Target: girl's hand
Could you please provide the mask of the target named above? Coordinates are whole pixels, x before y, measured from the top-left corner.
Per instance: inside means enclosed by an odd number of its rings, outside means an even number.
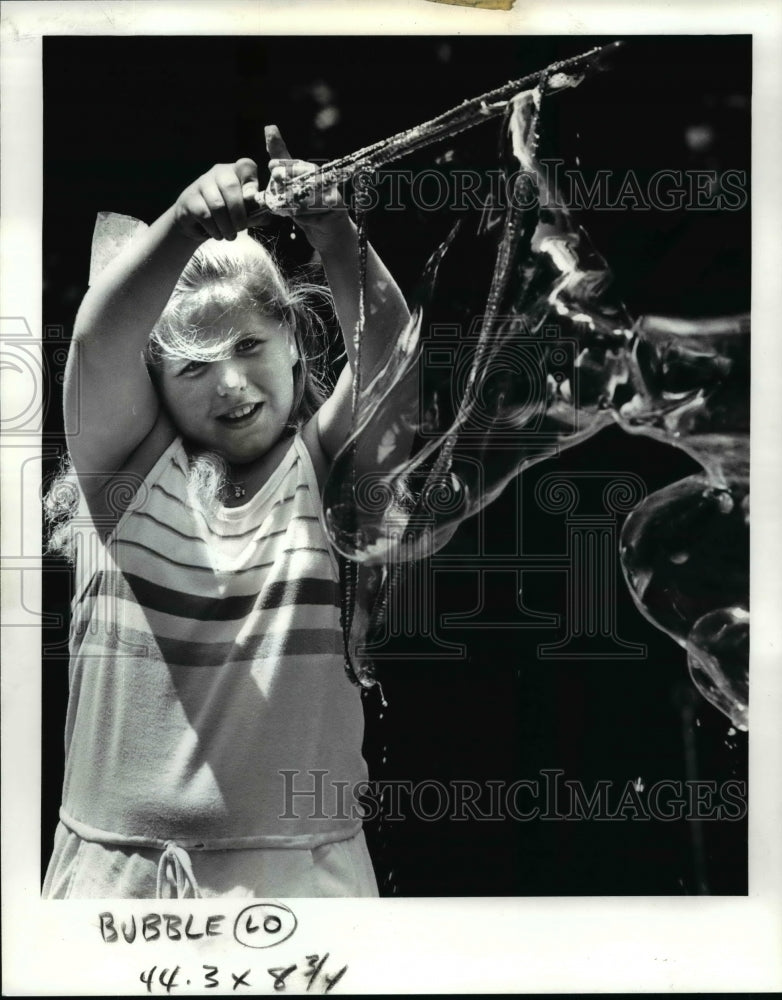
[[[317,169],[315,164],[291,157],[276,125],[265,127],[266,146],[269,158],[270,181],[262,197],[264,205],[274,214],[288,216],[302,229],[315,250],[325,250],[342,234],[345,225],[349,223],[348,213],[336,185],[324,185],[318,177],[292,205],[286,200],[285,185],[293,178],[305,175]]]
[[[238,232],[248,228],[248,205],[251,210],[257,202],[258,190],[258,166],[252,159],[242,158],[231,164],[217,164],[182,192],[174,206],[175,225],[188,237],[200,243],[209,238],[234,240]]]

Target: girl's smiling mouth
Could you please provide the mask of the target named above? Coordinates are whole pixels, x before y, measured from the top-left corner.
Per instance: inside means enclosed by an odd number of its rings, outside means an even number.
[[[216,417],[217,420],[232,427],[242,426],[250,422],[259,411],[263,404],[262,402],[242,404],[231,409]]]

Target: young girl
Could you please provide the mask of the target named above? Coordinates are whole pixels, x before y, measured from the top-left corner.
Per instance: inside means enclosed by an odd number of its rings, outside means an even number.
[[[261,246],[244,233],[258,190],[257,164],[246,158],[207,171],[100,273],[79,309],[66,375],[65,420],[71,460],[79,482],[80,510],[71,525],[76,551],[64,792],[54,851],[43,888],[46,897],[263,896],[357,896],[378,894],[353,790],[366,778],[361,697],[345,674],[337,565],[320,526],[320,487],[350,425],[352,337],[358,319],[359,283],[356,229],[333,189],[319,191],[319,203],[293,215],[323,262],[350,361],[325,402],[308,364],[308,310]],[[407,320],[407,308],[389,273],[369,248],[362,377],[371,377]],[[284,178],[311,168],[290,158],[277,129],[266,129],[273,195]]]

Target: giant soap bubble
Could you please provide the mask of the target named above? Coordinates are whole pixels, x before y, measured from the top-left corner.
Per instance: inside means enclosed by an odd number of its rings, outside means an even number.
[[[549,105],[583,80],[591,60],[583,58],[538,74],[522,92],[511,84],[419,127],[321,169],[324,176],[344,181],[363,164],[370,168],[472,126],[478,118],[504,111],[500,159],[506,175],[505,203],[486,201],[481,212],[462,219],[430,257],[408,325],[392,347],[384,366],[368,382],[357,364],[352,435],[333,466],[324,491],[323,514],[327,531],[346,568],[345,623],[353,656],[357,635],[379,619],[400,564],[436,553],[466,519],[491,502],[521,470],[584,440],[615,420],[629,434],[644,434],[685,450],[704,470],[647,498],[624,524],[620,558],[631,593],[643,614],[687,649],[690,674],[701,693],[739,727],[746,728],[748,707],[749,323],[747,316],[697,320],[663,316],[631,317],[612,290],[610,269],[551,185],[537,155]],[[460,283],[451,264],[469,256],[475,280]],[[372,683],[371,666],[355,656],[354,671],[360,682]],[[359,219],[362,258],[366,250],[366,219]]]

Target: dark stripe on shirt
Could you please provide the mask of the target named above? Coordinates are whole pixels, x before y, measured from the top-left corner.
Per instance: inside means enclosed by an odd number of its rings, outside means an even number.
[[[256,571],[274,565],[274,560],[269,561],[236,570],[217,570],[210,566],[183,563],[165,556],[157,550],[138,542],[125,539],[118,539],[112,544],[129,546],[151,554],[156,558],[171,565],[197,571],[210,573],[214,576],[233,576]]]
[[[256,595],[221,597],[203,597],[185,593],[153,583],[134,574],[124,573],[125,578],[131,588],[138,603],[148,609],[183,618],[199,621],[228,621],[246,617],[252,610]]]
[[[204,537],[197,535],[192,535],[181,531],[147,511],[136,511],[134,516],[144,518],[184,539],[202,544],[208,544]],[[310,522],[318,523],[318,516],[303,514],[291,516],[285,528],[265,533],[255,540],[260,543],[266,539],[283,534],[288,530],[287,526],[296,522]],[[231,542],[258,534],[259,529],[257,525],[239,533],[217,532],[208,524],[208,529],[212,535]]]
[[[151,521],[165,530],[167,530],[186,540],[196,542],[200,544],[205,544],[205,539],[198,535],[192,535],[181,531],[170,524],[160,519],[147,511],[135,511],[135,517],[140,517]]]
[[[243,661],[250,658],[254,660],[292,655],[341,654],[343,647],[342,636],[337,629],[297,629],[277,634],[269,633],[262,636],[251,636],[241,645],[234,643],[207,643],[176,640],[158,636],[156,640],[162,656],[168,664],[188,666],[221,666],[232,661]],[[249,655],[244,655],[243,648],[245,644]]]
[[[134,574],[126,573],[125,577],[138,603],[147,609],[191,620],[202,621],[229,621],[244,618],[254,609],[267,610],[293,604],[339,606],[339,587],[330,579],[306,578],[275,582],[264,588],[260,594],[240,595],[225,597],[204,597],[185,593],[153,583]]]

